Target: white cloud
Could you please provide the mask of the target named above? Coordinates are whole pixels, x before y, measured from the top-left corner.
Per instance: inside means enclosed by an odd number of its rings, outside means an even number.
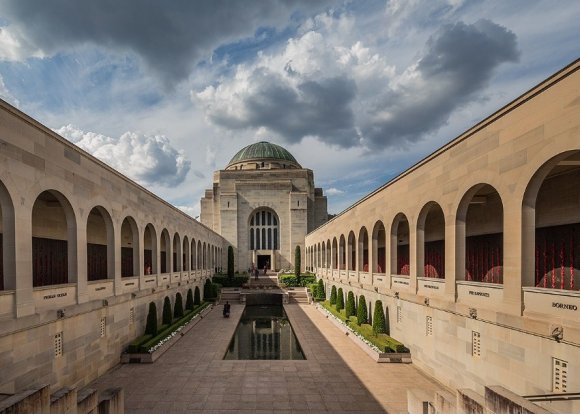
[[[184,152],[174,148],[168,138],[162,135],[149,136],[133,132],[126,132],[116,139],[101,134],[83,131],[70,124],[54,130],[59,134],[114,168],[131,178],[143,184],[153,184],[165,186],[173,186],[182,183],[190,169],[191,163],[185,157]]]
[[[44,52],[38,48],[37,48],[32,45],[14,28],[0,27],[0,60],[15,61],[21,61],[31,57],[41,58],[45,56]]]
[[[199,207],[186,206],[178,205],[176,207],[190,216],[194,218],[198,218],[199,214]]]
[[[329,188],[325,191],[326,195],[331,196],[339,195],[344,193],[345,192],[341,190],[333,187]]]

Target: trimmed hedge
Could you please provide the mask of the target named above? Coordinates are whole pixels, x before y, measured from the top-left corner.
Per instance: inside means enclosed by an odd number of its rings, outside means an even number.
[[[357,310],[357,323],[360,327],[363,323],[367,323],[368,316],[367,309],[366,300],[364,295],[360,295]]]
[[[192,290],[193,289],[189,288],[187,293],[185,309],[188,310],[193,310],[194,306],[194,302]]]
[[[316,276],[312,275],[307,275],[305,274],[301,275],[299,279],[293,274],[289,274],[285,275],[281,275],[279,278],[280,283],[281,283],[288,287],[306,287],[311,284],[316,282]]]
[[[330,304],[332,305],[336,305],[337,297],[337,292],[336,287],[334,284],[331,289],[330,300]]]
[[[162,316],[162,324],[165,325],[171,325],[173,320],[171,307],[171,303],[169,297],[166,296],[164,299],[163,309]]]
[[[347,319],[344,311],[337,312],[334,307],[330,305],[328,301],[324,301],[322,306],[342,321],[349,325],[353,330],[363,336],[367,340],[377,347],[382,352],[387,353],[391,353],[395,352],[400,353],[406,353],[411,352],[402,343],[391,337],[385,334],[381,334],[375,335],[372,328],[369,324],[365,323],[359,326],[356,322],[358,321],[354,316]]]
[[[325,290],[324,283],[322,279],[319,279],[318,283],[317,296],[317,300],[322,301],[326,300],[326,295]]]
[[[381,300],[377,300],[374,306],[374,310],[372,327],[374,335],[381,334],[386,334],[386,329],[385,316],[383,306]]]
[[[193,305],[196,306],[200,305],[201,303],[200,294],[200,290],[198,286],[196,286],[194,292],[194,296]]]
[[[237,275],[230,278],[228,276],[220,275],[215,275],[212,279],[213,282],[219,284],[224,287],[241,287],[248,282],[249,276],[245,275]]]
[[[174,318],[178,319],[184,316],[184,312],[183,305],[182,296],[180,292],[176,292],[176,296],[174,308],[174,315],[173,313]]]
[[[301,279],[301,252],[300,247],[298,244],[295,249],[295,262],[294,273],[299,282]]]
[[[313,299],[316,300],[317,300],[318,290],[318,284],[316,283],[312,283],[307,286],[310,291],[311,291]]]
[[[338,288],[336,302],[336,310],[339,311],[343,309],[344,309],[344,297],[343,290],[342,288]]]
[[[152,335],[150,336],[155,336],[157,333],[158,328],[157,327],[157,313],[156,306],[155,302],[151,302],[149,305],[149,309],[147,317],[146,327],[145,330],[145,334]]]
[[[190,321],[194,316],[198,314],[210,304],[205,302],[204,303],[189,311],[185,312],[184,316],[170,325],[163,325],[161,326],[157,335],[144,335],[135,339],[129,346],[127,349],[127,353],[146,353],[155,345],[168,336],[179,327]]]
[[[227,275],[230,280],[234,277],[234,253],[233,246],[228,246],[227,267]]]
[[[356,315],[355,302],[354,295],[352,291],[349,291],[347,295],[347,299],[345,309],[345,314],[347,318],[349,318]]]

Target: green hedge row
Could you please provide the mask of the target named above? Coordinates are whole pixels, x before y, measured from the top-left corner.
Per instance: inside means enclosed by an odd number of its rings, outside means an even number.
[[[391,337],[385,334],[374,334],[372,326],[366,323],[358,324],[357,316],[352,316],[347,318],[344,310],[339,311],[327,301],[322,303],[325,308],[355,331],[361,335],[384,353],[406,353],[411,352],[402,343]],[[378,305],[382,308],[382,304]],[[359,308],[362,306],[359,303]]]
[[[249,276],[245,275],[236,275],[231,279],[226,275],[215,275],[212,279],[213,283],[217,283],[223,287],[242,287],[242,285],[248,282]]]
[[[191,320],[194,316],[198,314],[210,304],[205,302],[191,310],[185,311],[185,315],[181,318],[175,321],[170,325],[160,325],[157,335],[154,336],[149,334],[143,335],[137,338],[128,346],[127,351],[129,353],[147,353],[149,349],[170,335],[171,333]]]
[[[308,275],[304,274],[300,277],[300,281],[294,274],[286,274],[279,277],[280,284],[281,283],[288,287],[306,287],[311,284],[316,283],[316,277],[313,275]]]

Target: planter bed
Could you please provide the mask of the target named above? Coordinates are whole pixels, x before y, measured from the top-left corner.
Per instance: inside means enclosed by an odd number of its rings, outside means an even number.
[[[315,308],[324,315],[338,328],[354,342],[374,360],[379,363],[412,363],[410,352],[381,352],[372,344],[366,342],[346,324],[340,320],[322,305],[317,303]]]
[[[152,363],[156,360],[175,344],[178,340],[188,332],[206,315],[213,309],[214,305],[207,302],[193,310],[193,316],[189,313],[173,324],[171,330],[167,330],[164,338],[159,340],[161,344],[153,345],[148,352],[143,352],[143,349],[137,352],[131,352],[127,351],[121,354],[121,363]],[[134,346],[128,348],[139,348]]]

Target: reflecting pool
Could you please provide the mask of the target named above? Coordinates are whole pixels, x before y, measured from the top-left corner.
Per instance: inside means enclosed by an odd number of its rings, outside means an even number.
[[[224,359],[229,360],[302,360],[306,359],[285,312],[283,306],[246,306],[229,346]]]

